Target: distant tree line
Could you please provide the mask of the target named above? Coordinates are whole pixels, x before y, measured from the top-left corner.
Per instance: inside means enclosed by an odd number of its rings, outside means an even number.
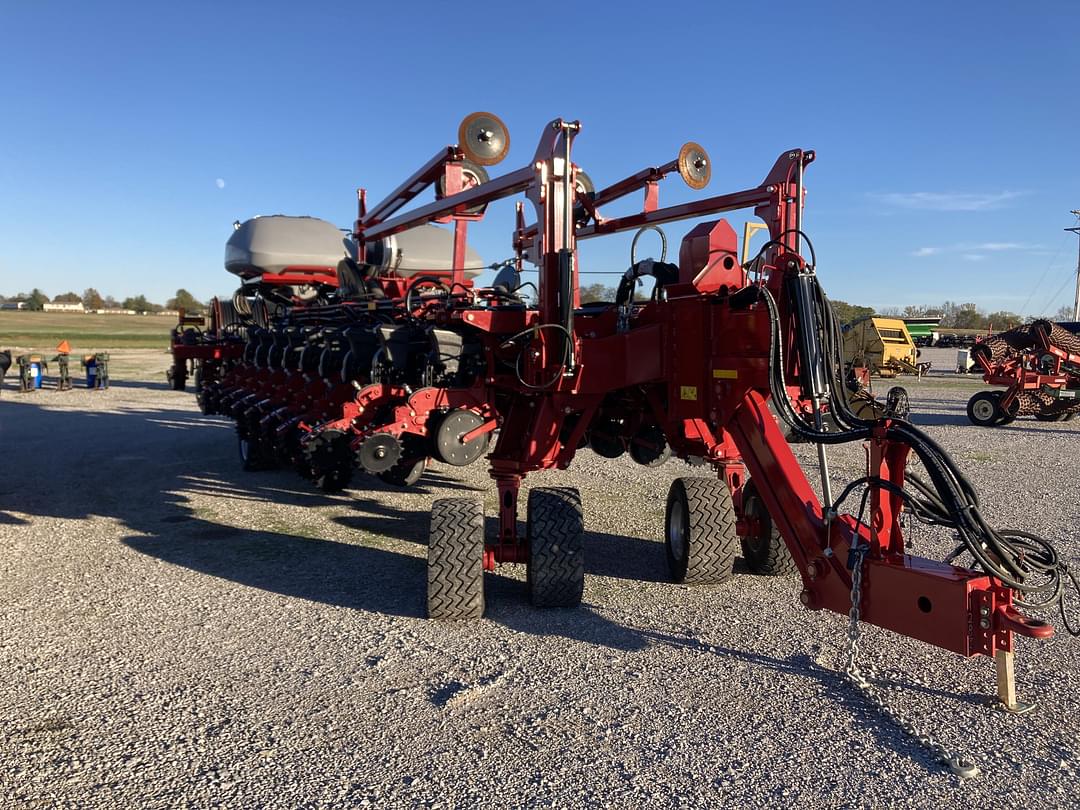
[[[87,310],[131,310],[141,314],[181,309],[189,313],[200,314],[206,310],[206,305],[198,300],[189,292],[182,288],[177,290],[175,296],[167,300],[164,306],[151,302],[143,295],[130,296],[120,301],[111,296],[103,296],[93,287],[87,289],[80,295],[71,291],[59,294],[51,298],[41,289],[35,288],[29,293],[21,293],[11,296],[0,295],[0,303],[8,303],[23,302],[26,310],[41,311],[46,303],[82,303]]]
[[[920,305],[916,306],[875,308],[829,299],[841,324],[848,324],[866,317],[875,316],[903,318],[914,317],[940,317],[940,327],[948,329],[992,329],[1001,331],[1032,320],[1037,316],[1024,316],[1005,310],[987,312],[973,303],[959,303],[947,301],[938,306]],[[24,302],[28,310],[41,311],[45,303],[82,303],[87,310],[123,309],[143,313],[182,309],[189,313],[198,314],[205,312],[206,306],[185,289],[178,289],[174,297],[167,300],[164,306],[151,302],[143,295],[132,296],[119,301],[111,296],[102,296],[95,288],[88,288],[80,295],[70,291],[49,298],[42,290],[35,288],[29,293],[22,293],[12,296],[0,296],[0,303],[13,302]],[[582,304],[614,301],[616,290],[599,282],[581,288],[580,295]],[[1049,318],[1055,321],[1072,320],[1073,307],[1063,306]]]
[[[833,309],[841,324],[845,325],[867,317],[876,316],[901,318],[912,317],[940,317],[940,327],[948,329],[982,329],[992,328],[998,332],[1034,319],[1035,316],[1022,316],[1006,310],[987,312],[973,303],[958,303],[947,301],[937,306],[924,306],[889,307],[878,309],[871,307],[830,299]],[[581,287],[581,300],[582,304],[594,302],[614,302],[615,289],[599,283]],[[1072,307],[1065,306],[1052,316],[1052,320],[1072,320]]]
[[[833,308],[842,324],[847,324],[871,316],[901,318],[940,317],[940,327],[947,329],[965,329],[1002,331],[1033,320],[1041,316],[1031,315],[1023,316],[1007,310],[986,311],[973,303],[958,303],[947,301],[937,306],[922,305],[917,306],[874,308],[850,304],[843,301],[831,300]],[[1072,320],[1073,307],[1063,306],[1048,318],[1054,321]]]
[[[1039,315],[1022,315],[1006,310],[999,310],[988,312],[973,303],[959,303],[947,301],[938,306],[908,306],[903,308],[891,307],[882,309],[878,314],[887,317],[939,317],[941,326],[945,328],[958,329],[972,329],[1002,331],[1035,320]],[[1058,311],[1048,316],[1051,321],[1072,320],[1073,310],[1071,306],[1062,306]]]
[[[597,283],[580,287],[580,300],[582,304],[601,302],[611,303],[615,301],[615,297],[616,293],[615,289],[600,283]]]

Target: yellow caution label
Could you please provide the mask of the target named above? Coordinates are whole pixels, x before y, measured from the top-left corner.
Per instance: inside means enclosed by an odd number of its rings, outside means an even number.
[[[713,375],[714,379],[738,379],[738,369],[713,369]]]
[[[696,386],[680,386],[680,397],[682,400],[695,401],[698,399],[698,392]]]

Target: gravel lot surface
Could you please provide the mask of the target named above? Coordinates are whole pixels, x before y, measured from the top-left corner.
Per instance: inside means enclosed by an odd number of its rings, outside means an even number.
[[[995,688],[992,661],[960,657],[868,627],[862,649],[897,680],[894,703],[946,744],[977,756],[983,776],[964,782],[945,772],[838,677],[846,617],[801,608],[795,580],[742,575],[724,586],[689,588],[666,583],[662,538],[664,501],[671,478],[706,473],[674,462],[654,471],[581,453],[568,473],[532,475],[528,482],[579,486],[586,507],[587,584],[580,609],[540,612],[527,605],[521,567],[505,566],[487,577],[487,617],[472,625],[423,619],[428,508],[435,497],[482,493],[493,523],[494,506],[483,463],[464,469],[439,467],[406,492],[358,475],[350,492],[323,496],[289,471],[241,473],[229,422],[199,415],[192,394],[166,391],[161,352],[117,351],[111,391],[15,394],[9,377],[0,409],[0,804],[6,807],[593,806],[1074,807],[1080,791],[1080,639],[1020,640],[1017,667],[1022,698],[1039,700],[1037,712],[1020,719],[989,710],[984,700]],[[1080,565],[1079,421],[1063,424],[1019,420],[1006,428],[981,429],[968,425],[963,407],[981,381],[949,374],[956,353],[928,351],[936,369],[922,383],[906,378],[917,421],[956,455],[982,493],[994,523],[1042,532]],[[862,450],[848,446],[831,453],[837,485],[859,474]],[[920,526],[911,534],[918,554],[942,555],[949,541]]]

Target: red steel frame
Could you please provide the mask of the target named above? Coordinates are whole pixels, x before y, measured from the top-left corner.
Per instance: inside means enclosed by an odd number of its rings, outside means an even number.
[[[442,177],[444,181],[444,195],[432,205],[438,206],[443,199],[462,195],[464,188],[463,170],[464,152],[458,146],[449,146],[436,154],[411,176],[379,203],[368,211],[366,201],[366,190],[358,190],[358,217],[354,224],[353,236],[359,247],[358,260],[364,261],[366,243],[402,232],[406,228],[387,228],[384,223],[395,213]],[[440,213],[424,222],[453,222],[454,232],[452,264],[449,274],[437,271],[424,273],[437,277],[448,275],[450,288],[459,286],[469,288],[473,285],[465,276],[465,266],[468,222],[482,218],[483,213],[471,213],[468,206],[457,206]],[[407,280],[390,277],[379,280],[389,297],[404,297],[408,287]]]
[[[565,325],[567,288],[563,275],[569,254],[574,298],[577,291],[577,240],[750,207],[765,222],[775,244],[765,255],[766,270],[758,281],[777,299],[785,344],[793,341],[784,278],[805,269],[794,231],[801,226],[802,175],[815,153],[796,149],[782,154],[758,187],[665,208],[658,207],[657,180],[675,168],[674,161],[630,176],[588,199],[572,193],[575,170],[569,155],[578,124],[557,119],[546,127],[531,164],[477,187],[454,193],[452,150],[433,159],[369,214],[362,207],[355,231],[360,244],[446,217],[457,219],[469,208],[522,192],[536,208],[537,224],[526,228],[520,209],[514,243],[520,255],[533,248],[540,267],[539,306],[535,311],[451,310],[434,316],[484,332],[489,373],[471,389],[449,392],[397,408],[393,430],[425,434],[425,422],[434,408],[458,405],[475,408],[485,415],[484,430],[501,429],[489,461],[500,495],[499,537],[485,549],[485,567],[527,560],[527,549],[517,530],[517,494],[522,479],[529,471],[568,466],[593,415],[610,392],[624,390],[640,396],[660,422],[675,453],[707,460],[737,493],[749,474],[800,569],[803,582],[801,601],[809,608],[848,613],[852,579],[845,562],[856,543],[870,546],[863,581],[862,618],[879,626],[967,656],[1012,651],[1013,633],[1045,638],[1054,632],[1048,624],[1024,617],[1013,607],[1011,590],[987,574],[907,554],[900,524],[900,498],[874,486],[868,526],[847,515],[827,515],[767,407],[771,322],[764,304],[736,305],[729,294],[752,283],[738,264],[680,267],[679,283],[665,287],[665,297],[641,307],[631,328],[620,332],[613,311],[571,322],[572,342],[568,363],[560,325]],[[883,426],[867,444],[868,473],[902,487],[909,447],[886,440]],[[429,182],[441,165],[446,172],[448,196],[392,218],[422,181]],[[597,206],[644,187],[645,201],[641,212],[611,219],[600,217]],[[496,366],[515,354],[504,338],[536,326],[524,350],[523,383]],[[346,420],[363,426],[366,403],[380,393],[371,390],[346,407]],[[575,224],[569,200],[586,207],[592,222]],[[787,368],[789,392],[798,400],[798,377]]]

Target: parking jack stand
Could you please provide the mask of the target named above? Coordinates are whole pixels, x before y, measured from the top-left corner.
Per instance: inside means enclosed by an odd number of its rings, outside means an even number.
[[[995,660],[997,679],[997,701],[995,705],[999,710],[1013,714],[1020,715],[1026,714],[1035,708],[1036,703],[1022,703],[1017,701],[1014,663],[1015,655],[1013,651],[998,648],[995,653]]]

